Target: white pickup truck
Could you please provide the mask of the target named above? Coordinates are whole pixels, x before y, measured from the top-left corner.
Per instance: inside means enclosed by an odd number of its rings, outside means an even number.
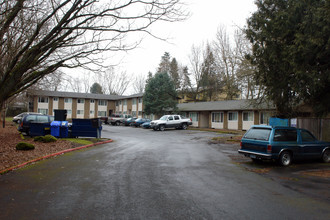
[[[186,130],[189,125],[192,125],[192,123],[191,119],[185,117],[180,115],[164,115],[158,120],[151,121],[150,125],[152,129],[156,131],[157,130],[164,131],[166,127],[167,128],[171,128],[182,129]]]
[[[122,121],[131,117],[130,115],[124,115],[115,114],[111,115],[108,119],[108,123],[111,123],[113,125],[117,125],[117,126],[121,124],[122,123],[124,122]]]

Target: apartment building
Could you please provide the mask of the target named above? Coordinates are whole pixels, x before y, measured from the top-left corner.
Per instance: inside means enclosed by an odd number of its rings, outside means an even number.
[[[143,109],[143,93],[126,96],[111,95],[84,93],[63,92],[38,90],[30,90],[27,94],[30,99],[29,106],[29,111],[37,112],[45,114],[54,115],[54,109],[67,109],[67,118],[85,118],[108,117],[113,113],[120,114],[127,114],[137,118],[147,117],[151,119],[158,119],[151,115],[145,115]],[[185,116],[191,118],[195,127],[238,130],[247,130],[251,125],[258,124],[267,124],[270,117],[276,115],[276,108],[272,105],[263,104],[256,107],[248,100],[226,100],[224,101],[179,103],[177,107],[180,113]]]
[[[143,94],[137,94],[129,96],[108,95],[100,94],[83,93],[63,92],[54,91],[36,90],[30,90],[26,93],[29,98],[29,111],[37,112],[45,114],[54,115],[54,110],[59,109],[63,109],[67,110],[67,118],[86,118],[105,117],[109,116],[113,113],[138,115],[141,118],[143,113],[142,100]]]

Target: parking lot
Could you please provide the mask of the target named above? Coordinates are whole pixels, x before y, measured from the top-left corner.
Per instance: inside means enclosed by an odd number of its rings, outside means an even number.
[[[329,170],[329,165],[316,162],[302,163],[294,163],[291,167],[282,168],[273,163],[254,164],[237,153],[240,144],[212,143],[212,137],[226,136],[226,134],[193,130],[180,130],[170,129],[163,132],[131,127],[103,125],[102,137],[114,139],[111,143],[67,154],[35,164],[0,177],[0,219],[34,219],[38,218],[43,219],[266,219],[315,219],[330,219],[329,198],[320,194],[329,190],[329,178],[306,176],[310,182],[292,176],[301,172],[316,169]],[[307,187],[316,189],[310,192],[306,191]]]

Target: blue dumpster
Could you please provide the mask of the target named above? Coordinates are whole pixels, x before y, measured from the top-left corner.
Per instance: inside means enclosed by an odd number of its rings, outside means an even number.
[[[101,132],[102,128],[101,121],[99,118],[94,118],[96,119],[72,119],[72,128],[71,126],[72,131],[71,133],[72,137],[92,137],[101,138]]]
[[[52,121],[50,125],[51,135],[55,137],[60,137],[60,131],[61,121]]]
[[[60,137],[63,138],[67,138],[68,136],[68,121],[63,121],[61,122],[60,131]]]
[[[30,125],[29,135],[32,137],[33,136],[46,136],[44,135],[49,134],[50,127],[50,123],[31,122]]]

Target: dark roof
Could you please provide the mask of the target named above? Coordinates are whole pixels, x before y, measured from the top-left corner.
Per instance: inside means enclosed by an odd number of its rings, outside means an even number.
[[[254,104],[249,100],[226,100],[224,101],[205,102],[185,103],[181,103],[177,106],[180,112],[181,111],[215,111],[246,110],[252,110],[259,109],[270,110],[274,110],[276,109],[274,105],[267,105],[266,103],[258,104],[259,105]]]
[[[138,93],[136,94],[131,95],[124,97],[127,98],[136,98],[143,97],[144,93]]]
[[[102,94],[84,93],[68,92],[56,91],[36,90],[29,90],[27,93],[31,95],[43,96],[54,97],[74,98],[94,99],[101,100],[118,100],[127,98],[127,96],[111,95]]]

